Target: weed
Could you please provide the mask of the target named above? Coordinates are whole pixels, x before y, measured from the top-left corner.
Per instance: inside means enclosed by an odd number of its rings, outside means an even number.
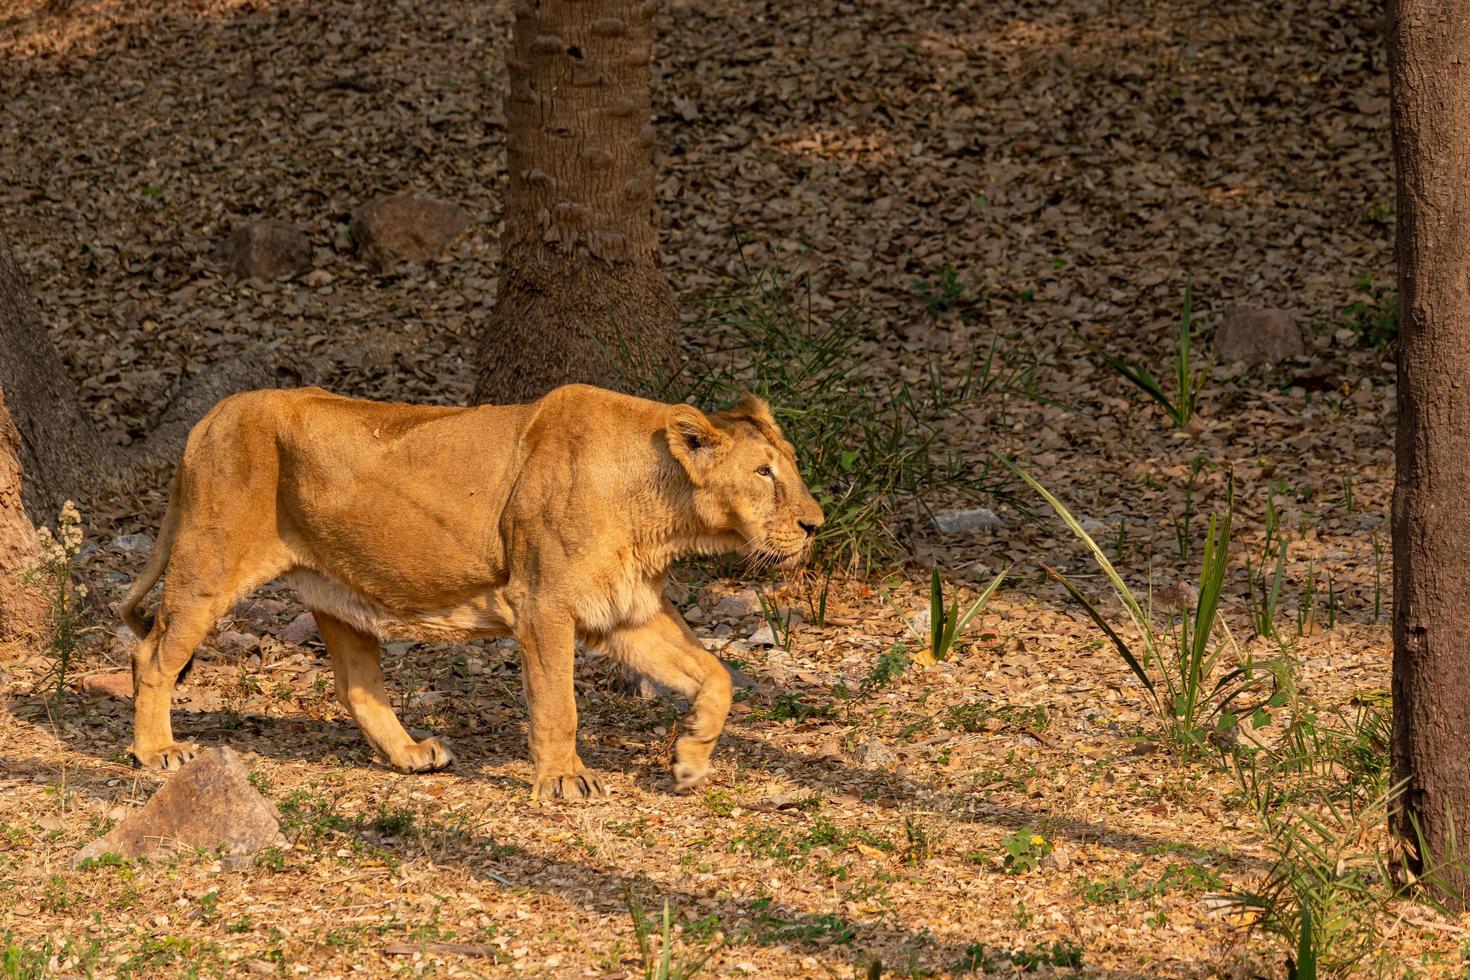
[[[376,815],[368,825],[371,830],[387,836],[400,837],[407,836],[414,828],[417,816],[413,810],[406,808],[388,809],[385,804],[380,804]]]
[[[643,973],[645,980],[685,980],[698,974],[717,947],[712,947],[693,957],[675,957],[672,930],[673,914],[668,899],[664,900],[659,934],[660,946],[659,954],[655,957],[650,939],[654,933],[655,923],[649,919],[636,895],[630,887],[625,893],[625,902],[632,921]]]
[[[1257,636],[1268,637],[1275,635],[1275,620],[1282,588],[1288,543],[1284,536],[1278,537],[1280,524],[1273,494],[1268,491],[1264,523],[1265,536],[1258,562],[1253,566],[1249,555],[1246,559],[1246,571],[1248,587],[1247,603],[1253,629]],[[1274,553],[1275,560],[1274,571],[1268,578],[1266,570]]]
[[[1143,867],[1142,862],[1132,862],[1120,877],[1111,879],[1079,882],[1079,893],[1085,903],[1099,905],[1116,904],[1131,900],[1150,899],[1174,890],[1181,890],[1194,893],[1223,888],[1225,883],[1212,869],[1197,863],[1175,863],[1168,866],[1157,880],[1139,883],[1134,877]]]
[[[1362,341],[1374,347],[1389,347],[1396,341],[1399,329],[1399,305],[1396,295],[1386,295],[1356,301],[1338,311],[1338,316],[1346,328],[1356,332]],[[1367,279],[1368,288],[1372,289],[1372,279]]]
[[[884,838],[863,829],[848,829],[841,827],[822,817],[818,817],[802,832],[785,832],[779,827],[755,827],[737,834],[730,841],[731,849],[757,857],[768,857],[792,867],[804,866],[813,851],[819,848],[841,851],[851,847],[863,846],[882,851],[893,851],[893,844]]]
[[[1031,972],[1042,966],[1052,966],[1062,968],[1081,969],[1083,962],[1083,948],[1079,945],[1062,941],[1054,941],[1050,945],[1040,944],[1024,950],[989,949],[984,943],[971,943],[954,969],[958,973],[982,972],[986,973],[1005,968],[1009,964],[1019,967],[1022,971]]]
[[[793,620],[796,612],[790,608],[782,609],[773,601],[768,599],[764,590],[757,590],[757,598],[763,618],[768,626],[777,645],[783,650],[789,652],[791,648]]]
[[[1206,466],[1213,465],[1206,454],[1201,453],[1191,462],[1189,477],[1185,487],[1185,497],[1182,515],[1174,520],[1176,544],[1180,560],[1186,562],[1189,558],[1193,535],[1192,522],[1195,515],[1194,492],[1196,482],[1201,472]]]
[[[1217,623],[1217,612],[1228,563],[1233,495],[1223,520],[1210,517],[1195,598],[1170,618],[1163,631],[1145,610],[1098,545],[1061,502],[1024,471],[1007,461],[1014,471],[1045,500],[1089,550],[1104,573],[1138,635],[1142,656],[1136,654],[1096,607],[1067,577],[1047,566],[1041,566],[1067,590],[1102,631],[1143,686],[1152,710],[1170,736],[1185,745],[1202,746],[1211,733],[1228,731],[1247,716],[1257,728],[1271,721],[1270,709],[1284,705],[1287,695],[1281,688],[1285,668],[1275,661],[1257,662],[1249,660],[1220,672],[1222,654],[1228,649],[1240,655],[1223,620]],[[1213,640],[1217,631],[1224,635],[1220,643]]]
[[[806,703],[799,694],[781,694],[774,699],[769,709],[755,709],[749,716],[754,719],[787,720],[801,722],[811,718],[822,718],[832,716],[834,708],[831,703],[824,705],[811,705]]]
[[[40,546],[37,562],[22,574],[22,581],[41,592],[47,604],[50,632],[46,652],[52,663],[44,682],[54,681],[54,699],[59,703],[63,693],[69,667],[77,646],[81,604],[87,594],[86,586],[72,583],[83,538],[80,514],[72,501],[67,500],[60,511],[55,534],[44,525],[38,531]]]
[[[1047,728],[1049,722],[1047,706],[993,705],[987,702],[975,702],[949,707],[945,726],[970,733],[988,731],[995,727],[1017,729],[1028,733],[1039,734]]]
[[[1074,330],[1073,335],[1098,358],[1158,403],[1176,428],[1184,427],[1194,415],[1207,368],[1199,363],[1192,349],[1192,280],[1185,287],[1174,367],[1175,393],[1172,398],[1143,364],[1129,364],[1106,351]]]
[[[957,638],[985,606],[993,594],[1004,580],[1007,570],[997,573],[972,604],[961,614],[958,595],[954,596],[946,609],[940,572],[937,564],[932,570],[930,604],[930,651],[934,660],[941,661],[947,659]]]
[[[953,265],[945,264],[934,279],[926,280],[918,277],[912,280],[912,288],[930,312],[935,313],[945,312],[958,307],[964,293],[964,286],[959,282],[957,271]]]
[[[1042,860],[1054,850],[1053,843],[1029,827],[1014,833],[1002,842],[1002,866],[1008,874],[1018,875],[1037,870]]]
[[[904,825],[906,844],[904,855],[905,864],[914,865],[920,864],[932,855],[937,844],[937,839],[922,819],[914,816],[905,816]]]
[[[911,660],[907,647],[897,644],[880,655],[873,667],[861,683],[860,693],[865,694],[881,689],[903,674],[909,667]]]
[[[859,932],[856,925],[834,914],[802,914],[787,918],[771,913],[772,898],[763,898],[750,903],[752,926],[742,938],[759,945],[823,943],[833,945],[845,945],[851,943]]]

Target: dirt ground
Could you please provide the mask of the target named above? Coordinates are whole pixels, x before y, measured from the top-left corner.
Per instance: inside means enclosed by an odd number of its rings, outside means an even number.
[[[1284,954],[1214,898],[1263,874],[1263,845],[1229,777],[1163,746],[1138,685],[1092,624],[1039,569],[1047,561],[1104,588],[1066,531],[1017,490],[994,524],[965,534],[917,534],[914,563],[868,579],[831,582],[826,625],[798,624],[787,649],[753,642],[763,619],[746,582],[683,568],[680,597],[699,633],[749,677],[704,793],[675,797],[666,771],[678,705],[629,697],[595,658],[578,669],[584,757],[616,791],[599,806],[532,803],[514,648],[394,645],[386,658],[407,724],[448,736],[459,760],[446,774],[400,776],[377,763],[334,698],[323,652],[290,591],[268,589],[220,625],[174,708],[183,736],[247,752],[258,786],[283,809],[290,843],[243,870],[206,856],[72,870],[70,854],[145,801],[161,780],[126,764],[131,704],[77,693],[54,715],[38,689],[48,661],[34,650],[0,667],[0,942],[25,972],[109,975],[643,975],[627,895],[657,916],[668,899],[681,958],[709,949],[708,975],[768,977],[891,976],[1076,972],[1091,976],[1284,976]],[[1392,483],[1393,355],[1367,338],[1361,314],[1392,294],[1392,221],[1386,72],[1375,3],[837,2],[672,1],[656,18],[660,189],[667,267],[693,323],[701,302],[747,268],[808,272],[817,316],[856,307],[872,375],[915,373],[925,351],[959,364],[993,342],[1006,371],[1036,370],[1033,390],[977,403],[950,449],[1017,457],[1087,522],[1133,582],[1165,592],[1196,576],[1200,541],[1233,473],[1238,540],[1223,616],[1249,637],[1244,559],[1259,548],[1268,495],[1291,539],[1280,617],[1302,694],[1329,706],[1388,687],[1387,505]],[[468,396],[473,333],[496,291],[508,4],[14,0],[0,7],[4,224],[92,416],[120,444],[146,433],[184,377],[260,343],[302,379],[360,396],[454,403]],[[1203,330],[1235,306],[1285,309],[1307,333],[1307,356],[1265,370],[1211,369],[1197,419],[1181,430],[1079,346],[1068,329],[1163,371],[1187,280]],[[164,506],[164,489],[88,505],[83,569],[95,622],[75,674],[99,674],[127,663],[109,609],[141,563]],[[411,186],[469,209],[473,230],[437,261],[384,278],[352,258],[344,224],[360,202]],[[1006,565],[1011,578],[951,657],[846,700],[926,605],[931,559],[972,589]],[[229,282],[212,253],[233,224],[260,214],[293,221],[313,239],[313,274],[270,286]],[[1457,976],[1467,924],[1404,903],[1381,923],[1382,946],[1362,972]],[[815,621],[813,582],[758,583]],[[1006,840],[1040,856],[1035,871],[1006,873]]]

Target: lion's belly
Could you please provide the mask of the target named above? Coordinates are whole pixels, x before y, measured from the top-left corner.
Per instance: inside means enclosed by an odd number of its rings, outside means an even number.
[[[397,611],[335,579],[317,572],[299,569],[284,575],[284,580],[296,590],[308,607],[328,614],[356,628],[388,640],[409,640],[459,642],[483,637],[509,635],[509,613],[495,595],[487,595],[453,607],[406,611]]]

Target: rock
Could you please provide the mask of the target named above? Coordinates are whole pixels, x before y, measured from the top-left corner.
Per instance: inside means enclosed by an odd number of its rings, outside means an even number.
[[[146,555],[152,551],[154,543],[153,537],[145,533],[135,533],[118,536],[111,543],[111,548],[125,553]]]
[[[873,766],[884,766],[897,760],[897,753],[887,745],[874,739],[870,739],[858,746],[854,753],[854,759],[863,764]]]
[[[264,597],[241,600],[233,606],[227,615],[228,619],[258,634],[271,628],[286,608],[285,604],[277,600]]]
[[[1290,313],[1277,309],[1232,308],[1224,313],[1213,339],[1212,348],[1217,359],[1222,362],[1241,361],[1254,366],[1271,366],[1288,359],[1304,355],[1305,348],[1300,330]]]
[[[1001,527],[1005,523],[995,512],[988,508],[978,507],[938,513],[934,517],[934,523],[941,532],[947,534],[967,533],[975,530]]]
[[[432,258],[467,230],[469,221],[466,211],[454,204],[411,192],[376,199],[358,208],[352,215],[349,230],[359,256],[380,271],[387,272],[400,262],[422,262]]]
[[[702,623],[706,618],[703,610],[699,605],[694,605],[685,610],[683,614],[686,622],[693,624]]]
[[[312,254],[309,240],[290,224],[273,219],[259,219],[235,228],[221,246],[218,254],[235,278],[265,281],[298,274],[310,267]]]
[[[745,589],[720,598],[711,611],[712,617],[717,620],[738,620],[759,613],[761,608],[758,596],[753,589]]]
[[[749,643],[753,646],[775,647],[779,644],[770,625],[764,624],[754,631],[749,638]]]
[[[122,670],[84,676],[79,683],[79,692],[91,697],[110,697],[122,700],[131,700],[134,692],[133,676],[131,670]]]
[[[294,618],[281,633],[279,638],[283,642],[299,646],[307,642],[316,632],[317,627],[313,615],[309,612],[305,612]]]
[[[726,667],[730,674],[733,688],[736,690],[751,690],[756,689],[758,685],[756,681],[738,668],[725,664]]]
[[[130,658],[140,640],[126,624],[120,624],[115,628],[111,650],[114,655],[125,658]]]
[[[240,652],[247,653],[255,651],[260,645],[260,638],[253,634],[232,630],[223,630],[218,633],[216,645],[221,652],[235,653]]]
[[[72,858],[73,866],[107,853],[130,859],[154,854],[194,849],[238,855],[253,854],[269,846],[284,843],[279,827],[279,813],[271,802],[260,795],[248,781],[248,771],[237,753],[227,747],[204,749],[164,784],[146,805],[102,837],[80,849]]]
[[[932,625],[932,611],[928,609],[924,609],[910,617],[908,621],[909,628],[918,634],[925,637],[929,636]]]

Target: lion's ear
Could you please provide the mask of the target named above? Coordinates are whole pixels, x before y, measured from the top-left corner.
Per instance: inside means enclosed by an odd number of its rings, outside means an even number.
[[[667,440],[671,453],[682,465],[695,485],[702,485],[706,472],[718,453],[724,446],[726,438],[699,409],[686,405],[678,405],[673,408],[666,429]]]
[[[750,417],[779,430],[768,404],[765,400],[749,392],[742,392],[735,404],[730,410],[729,414],[733,415]]]

